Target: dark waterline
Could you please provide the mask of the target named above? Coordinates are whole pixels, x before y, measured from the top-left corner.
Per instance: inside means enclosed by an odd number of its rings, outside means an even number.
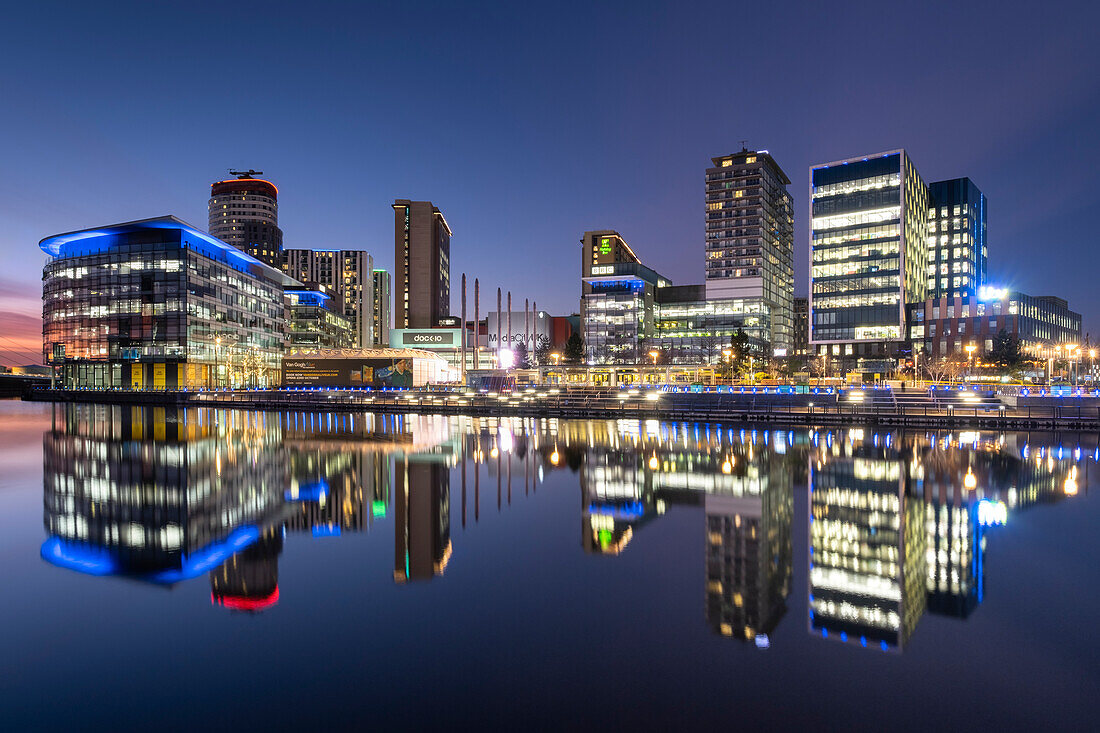
[[[6,729],[485,728],[653,729],[676,726],[827,729],[1092,728],[1100,679],[1094,610],[1100,597],[1095,535],[1100,508],[1088,485],[1097,470],[1097,435],[1073,434],[737,429],[701,424],[259,413],[87,406],[67,407],[0,402],[0,571],[3,575],[0,704]]]

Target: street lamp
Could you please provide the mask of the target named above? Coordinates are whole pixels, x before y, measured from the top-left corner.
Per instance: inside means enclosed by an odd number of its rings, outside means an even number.
[[[1076,344],[1067,344],[1066,347],[1068,364],[1070,371],[1071,386],[1076,386],[1077,378],[1077,360],[1080,349]]]
[[[654,366],[655,365],[656,365],[657,358],[659,354],[660,353],[656,350],[652,350],[648,352],[649,356],[652,358]]]
[[[562,355],[558,352],[553,352],[549,354],[550,358],[554,360],[554,364],[557,365],[559,364]]]
[[[972,379],[973,373],[972,375],[973,362],[972,364],[973,353],[977,347],[972,343],[966,346],[965,349],[968,354],[968,374]]]
[[[220,347],[222,339],[219,335],[215,339],[215,386],[220,386]]]

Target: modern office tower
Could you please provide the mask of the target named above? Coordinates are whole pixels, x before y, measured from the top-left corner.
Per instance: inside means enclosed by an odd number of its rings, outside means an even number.
[[[807,298],[795,297],[793,301],[793,325],[792,348],[791,354],[795,356],[806,356],[811,353],[809,345],[809,315]]]
[[[786,188],[790,180],[767,151],[751,151],[743,148],[739,153],[712,158],[714,166],[706,170],[706,300],[762,300],[770,314],[770,332],[765,355],[786,356],[791,346],[793,280],[793,210],[792,199]]]
[[[864,441],[860,434],[851,431],[846,438],[829,436],[821,441],[820,452],[809,455],[810,484],[809,521],[809,595],[811,632],[829,639],[899,652],[911,636],[926,606],[927,555],[924,499],[907,494],[906,472],[909,461],[897,451]]]
[[[659,286],[655,291],[653,319],[654,333],[647,345],[661,352],[669,363],[699,364],[717,362],[721,356],[722,349],[730,346],[732,336],[742,330],[748,338],[751,352],[759,356],[771,353],[772,335],[772,306],[762,298],[742,298],[706,299],[704,285]]]
[[[394,498],[395,530],[394,579],[397,583],[419,580],[428,580],[444,572],[452,552],[449,511],[449,468],[444,464],[430,459],[420,460],[403,456],[395,461]]]
[[[315,349],[319,348],[336,349],[354,348],[357,334],[353,331],[351,321],[345,316],[342,300],[339,294],[330,292],[326,286],[315,283],[306,283],[306,289],[285,289],[286,349]]]
[[[1021,352],[1033,353],[1047,345],[1063,346],[1068,344],[1080,347],[1082,335],[1082,316],[1069,309],[1066,300],[1053,296],[1032,296],[1002,288],[983,286],[975,295],[929,299],[915,307],[910,331],[914,348],[923,345],[925,355],[934,358],[956,355],[980,357],[992,351],[995,339],[1002,330],[1019,341]],[[975,347],[969,355],[966,350],[971,346]]]
[[[278,457],[281,439],[276,422],[256,419],[220,422],[199,419],[176,407],[113,406],[68,406],[64,419],[43,436],[43,496],[45,529],[49,536],[42,548],[42,558],[57,565],[93,575],[128,574],[150,582],[168,584],[200,577],[257,542],[270,530],[281,526],[288,509],[284,496],[286,472]]]
[[[395,273],[397,284],[394,306],[395,328],[432,328],[437,326],[439,319],[450,315],[450,241],[452,232],[443,215],[431,202],[399,199],[392,204],[395,214]]]
[[[266,386],[278,383],[284,331],[283,288],[296,283],[283,273],[176,218],[166,216],[51,236],[38,244],[51,257],[43,271],[43,326],[44,356],[49,364],[62,367],[63,386],[138,389],[165,389],[226,386]]]
[[[365,250],[332,250],[288,249],[284,251],[283,271],[300,282],[320,283],[342,298],[344,316],[351,322],[355,340],[352,348],[369,348],[378,344],[375,339],[376,327],[374,320],[374,269],[372,256]]]
[[[929,187],[927,291],[929,298],[973,297],[986,283],[987,254],[986,235],[986,197],[968,177],[930,183]]]
[[[592,363],[640,363],[646,359],[646,340],[654,336],[654,297],[656,288],[671,285],[669,281],[643,264],[620,235],[613,230],[586,231],[581,239],[582,257],[581,335],[585,345],[587,362]]]
[[[845,367],[858,366],[860,359],[883,361],[896,359],[905,353],[907,303],[924,301],[927,293],[927,188],[904,149],[863,157],[856,157],[810,168],[811,202],[810,340],[818,355],[827,353]]]
[[[383,269],[375,268],[372,273],[373,285],[373,313],[372,322],[374,346],[389,346],[389,331],[391,327],[391,282],[390,273]]]
[[[282,267],[282,230],[278,226],[277,188],[268,181],[252,177],[263,173],[250,170],[239,174],[237,178],[215,182],[211,186],[211,196],[208,203],[209,233],[225,242],[275,268]]]

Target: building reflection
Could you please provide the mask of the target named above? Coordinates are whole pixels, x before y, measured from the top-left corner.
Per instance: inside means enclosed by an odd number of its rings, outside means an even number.
[[[1081,452],[1060,447],[1030,447],[1027,435],[966,432],[930,434],[867,434],[863,429],[815,432],[808,460],[810,474],[809,577],[810,630],[816,635],[891,651],[903,650],[924,612],[966,619],[985,600],[984,556],[989,532],[1009,522],[1014,513],[1073,495],[1079,489]]]
[[[910,493],[904,456],[887,441],[865,441],[862,430],[851,430],[846,437],[827,435],[818,451],[810,455],[809,546],[809,601],[811,630],[847,642],[900,650],[911,636],[926,607],[925,582],[926,542],[923,499]]]
[[[654,421],[574,421],[408,416],[285,414],[162,408],[70,406],[54,408],[54,426],[44,434],[44,558],[55,565],[90,574],[124,576],[164,586],[209,574],[212,604],[231,611],[262,612],[280,601],[279,560],[286,546],[303,538],[332,538],[376,530],[393,531],[393,579],[398,585],[440,577],[452,560],[454,534],[475,531],[484,511],[506,512],[516,497],[533,497],[547,472],[576,472],[580,490],[580,546],[589,555],[622,555],[673,508],[698,518],[704,623],[715,633],[768,649],[788,612],[795,541],[792,530],[796,490],[806,484],[809,631],[816,636],[885,651],[903,651],[926,612],[964,619],[977,611],[985,598],[985,545],[1016,513],[1086,491],[1088,464],[1100,458],[1100,450],[1062,447],[1057,436],[974,433],[876,433],[870,430],[758,430]]]
[[[185,419],[173,408],[113,407],[67,408],[55,415],[55,427],[44,435],[44,521],[48,539],[42,548],[42,556],[54,564],[98,575],[124,574],[167,585],[204,574],[255,542],[271,527],[281,525],[286,507],[283,498],[284,475],[281,462],[265,459],[279,448],[279,430],[261,415],[227,414],[220,419]]]
[[[283,532],[278,528],[269,528],[254,544],[230,557],[221,567],[210,572],[212,603],[234,611],[257,612],[275,605],[279,598],[278,575],[278,558],[281,553],[283,544]]]

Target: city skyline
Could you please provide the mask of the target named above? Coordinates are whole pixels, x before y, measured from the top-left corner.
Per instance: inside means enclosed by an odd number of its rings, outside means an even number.
[[[552,13],[535,29],[519,17],[467,17],[442,7],[440,30],[408,38],[379,38],[370,50],[351,49],[343,30],[302,31],[296,56],[273,54],[267,71],[278,83],[272,95],[209,79],[221,40],[174,11],[147,8],[136,18],[122,5],[99,15],[80,10],[44,25],[40,7],[19,9],[8,25],[17,32],[4,54],[19,54],[25,73],[8,87],[12,116],[3,124],[12,149],[1,180],[5,226],[0,242],[9,264],[0,280],[0,329],[6,341],[40,353],[40,238],[59,232],[171,213],[197,226],[204,222],[210,183],[232,167],[257,168],[280,188],[280,222],[288,248],[366,248],[390,272],[391,201],[403,197],[436,202],[455,230],[451,270],[533,299],[552,313],[577,310],[577,235],[586,230],[617,229],[645,261],[677,283],[702,281],[701,174],[711,157],[748,147],[768,149],[792,178],[795,227],[795,295],[806,292],[808,168],[820,162],[904,147],[928,181],[967,176],[989,197],[989,282],[1038,295],[1059,295],[1083,314],[1087,333],[1100,316],[1087,269],[1067,264],[1090,254],[1089,226],[1100,206],[1088,183],[1098,152],[1077,143],[1100,113],[1095,54],[1085,53],[1088,8],[1050,10],[1037,27],[1021,14],[995,18],[966,8],[915,15],[813,10],[781,17],[763,9],[623,14],[601,7],[581,26]],[[858,30],[904,20],[928,43],[887,57],[888,38],[830,51],[839,65],[868,53],[884,53],[880,63],[853,84],[807,68],[795,53],[723,100],[690,79],[706,67],[706,51],[689,42],[720,19],[751,26],[782,23],[779,40],[742,39],[744,46],[776,42],[789,51],[820,43],[819,23]],[[188,63],[166,57],[123,69],[121,52],[86,45],[102,24],[126,27],[126,23],[159,22],[168,38],[188,38]],[[417,77],[437,74],[446,114],[435,118],[395,82],[376,79],[402,63]],[[248,114],[269,115],[271,124],[228,135],[215,133],[219,117],[245,121],[226,101],[235,96],[253,105]],[[961,79],[967,112],[945,120],[937,101]],[[852,113],[844,99],[883,91],[892,82],[884,107]],[[596,101],[621,106],[622,120],[575,114]],[[556,50],[593,42],[612,26],[619,31],[615,39],[579,56]],[[292,33],[293,19],[275,11],[267,21],[276,36]],[[179,106],[185,94],[212,84],[206,105]],[[494,48],[476,39],[505,36],[524,27],[524,47],[511,40]],[[293,63],[305,49],[325,46],[304,69]],[[338,102],[333,92],[351,80],[356,93]],[[519,53],[529,67],[505,68],[504,59]],[[526,179],[517,186],[511,175],[520,159]],[[393,100],[408,100],[409,109],[390,115]],[[925,65],[918,75],[897,76],[920,60]],[[1030,43],[1019,49],[1008,40],[1026,35]],[[150,123],[169,109],[172,124]],[[768,87],[787,79],[781,95]],[[230,11],[226,24],[245,22]],[[132,53],[151,51],[137,40]],[[119,96],[139,106],[113,104]],[[1035,247],[1054,256],[1034,258]]]

